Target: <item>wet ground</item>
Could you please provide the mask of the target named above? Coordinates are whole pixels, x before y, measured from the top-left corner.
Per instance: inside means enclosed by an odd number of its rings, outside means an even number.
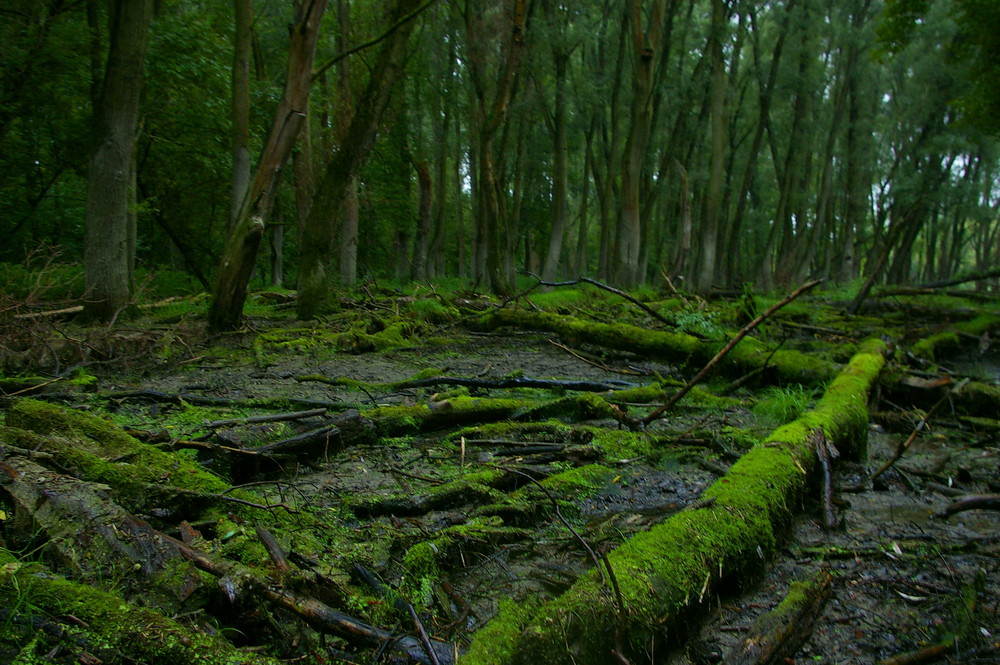
[[[744,638],[755,618],[779,604],[792,581],[807,579],[822,567],[832,573],[830,597],[817,616],[806,643],[783,662],[829,664],[872,663],[938,643],[951,631],[962,636],[943,658],[956,663],[999,663],[1000,655],[1000,513],[976,510],[943,519],[934,517],[959,495],[1000,491],[1000,444],[994,431],[973,431],[945,414],[927,429],[898,463],[861,491],[838,493],[838,527],[830,532],[820,528],[817,501],[807,499],[778,556],[758,579],[747,581],[739,593],[718,597],[700,628],[655,661],[697,665],[717,663]],[[652,460],[610,460],[618,472],[611,484],[578,500],[571,533],[555,515],[530,526],[534,537],[473,545],[459,553],[448,575],[454,590],[472,609],[468,614],[458,612],[454,603],[438,600],[436,628],[441,636],[461,641],[490,619],[499,597],[558,594],[593,562],[579,541],[580,537],[596,548],[603,542],[617,543],[691,503],[736,457],[716,454],[711,445],[696,454]],[[363,405],[417,403],[431,399],[431,389],[371,393],[294,380],[306,372],[373,382],[399,381],[427,368],[447,369],[449,376],[498,377],[520,372],[526,377],[645,383],[653,370],[668,376],[673,368],[618,354],[600,359],[601,368],[553,345],[545,335],[525,334],[514,336],[462,336],[436,347],[357,356],[282,357],[263,367],[232,367],[208,357],[187,365],[182,373],[156,373],[140,385],[167,392],[193,391],[232,398],[288,396]],[[407,441],[405,446],[355,448],[337,453],[298,477],[301,492],[317,491],[311,500],[331,502],[355,493],[414,493],[427,488],[441,466],[458,464],[455,445],[437,434]],[[745,406],[721,411],[686,405],[657,427],[682,439],[686,431],[754,426],[749,394]],[[374,518],[358,528],[395,528],[408,543],[427,537],[443,526],[463,523],[477,506],[472,502],[401,520],[391,515]],[[837,464],[834,482],[840,487],[856,484],[888,458],[910,431],[887,432],[872,424],[868,464]],[[387,552],[380,572],[392,585],[398,582],[400,548]],[[485,450],[469,451],[467,464],[497,463]],[[977,583],[974,612],[955,601]],[[876,403],[872,410],[893,409]]]
[[[829,595],[803,645],[782,662],[827,664],[874,663],[942,642],[950,632],[961,636],[940,658],[956,663],[1000,663],[1000,513],[981,510],[963,512],[946,519],[936,516],[958,496],[1000,492],[1000,441],[997,429],[962,422],[944,408],[899,461],[873,482],[861,482],[888,459],[920,419],[910,407],[888,401],[871,405],[874,412],[905,414],[872,421],[869,459],[865,464],[836,463],[835,484],[838,489],[861,483],[859,491],[837,491],[837,528],[821,529],[817,498],[807,496],[781,550],[758,577],[709,601],[702,621],[653,657],[654,662],[699,665],[720,663],[745,638],[754,620],[779,604],[793,581],[808,579],[823,567],[833,575]],[[595,562],[586,547],[614,546],[697,500],[701,492],[724,472],[754,436],[761,438],[778,423],[754,410],[762,392],[742,389],[727,405],[686,400],[649,430],[664,442],[658,454],[602,461],[615,473],[600,486],[563,499],[563,512],[517,523],[518,533],[470,535],[447,564],[451,593],[428,589],[428,627],[438,637],[463,644],[494,615],[500,598],[557,595]],[[655,377],[687,379],[670,366],[627,354],[580,348],[569,351],[538,333],[477,334],[448,330],[433,345],[351,356],[316,347],[296,352],[265,351],[255,362],[235,361],[218,351],[218,340],[189,348],[180,361],[149,363],[139,379],[133,365],[128,373],[103,372],[98,388],[102,396],[145,390],[240,400],[290,398],[346,408],[434,402],[442,389],[362,389],[295,380],[309,373],[375,383],[399,381],[431,368],[462,377],[502,378],[516,373],[525,377],[649,384]],[[499,453],[503,448],[521,444],[560,445],[574,442],[566,432],[542,429],[518,439],[460,446],[451,429],[332,451],[283,470],[286,487],[314,506],[335,508],[357,495],[416,496],[429,491],[460,467],[470,472],[513,464],[541,478],[566,471],[579,461]],[[433,538],[441,529],[469,523],[489,497],[478,496],[438,507],[428,513],[360,515],[350,524],[362,537],[381,538],[391,533],[395,543],[365,551],[364,560],[389,586],[404,586],[402,559],[409,546]],[[165,422],[162,404],[125,400],[118,408],[133,428],[155,430]],[[998,368],[974,354],[949,365],[988,380]],[[344,662],[371,662],[371,654],[337,652]],[[619,426],[611,421],[566,424],[566,429]],[[205,432],[197,421],[174,434],[194,437]],[[224,408],[199,412],[204,421],[232,415]],[[253,334],[225,341],[231,347],[249,347]],[[530,482],[516,479],[496,491],[512,492]],[[956,602],[974,588],[974,606]],[[627,407],[641,414],[651,406],[636,404]],[[733,431],[752,433],[734,440]]]

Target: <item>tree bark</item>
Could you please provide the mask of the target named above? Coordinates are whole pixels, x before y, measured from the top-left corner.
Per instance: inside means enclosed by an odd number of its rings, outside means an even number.
[[[474,123],[477,176],[473,183],[479,256],[476,261],[483,266],[491,289],[499,296],[513,295],[513,275],[506,268],[504,258],[509,240],[504,233],[504,214],[505,184],[497,168],[498,155],[497,144],[498,134],[504,123],[515,91],[515,84],[524,50],[528,5],[527,0],[513,0],[507,13],[508,21],[503,29],[504,41],[500,50],[504,57],[499,66],[495,81],[489,79],[488,45],[491,40],[487,30],[484,7],[477,0],[467,0],[465,7],[466,32],[470,46],[467,60],[475,96],[475,119]]]
[[[334,267],[332,263],[335,230],[330,222],[331,214],[342,207],[361,168],[368,158],[374,145],[381,119],[388,104],[393,86],[404,65],[405,48],[414,26],[414,20],[398,21],[415,11],[421,3],[417,0],[398,0],[391,15],[396,28],[386,37],[365,89],[356,107],[347,132],[333,159],[328,163],[306,222],[300,260],[300,280],[297,310],[299,318],[310,319],[327,311],[332,301]],[[343,237],[342,252],[354,250],[356,246],[356,234],[354,239]]]
[[[715,276],[718,239],[718,220],[722,203],[726,140],[727,133],[725,108],[726,82],[725,61],[722,46],[722,41],[727,19],[727,12],[724,0],[713,0],[712,7],[711,35],[708,46],[712,64],[711,105],[711,155],[709,180],[704,209],[704,219],[699,238],[699,265],[694,286],[699,294],[709,294]]]
[[[633,97],[631,107],[631,122],[622,161],[621,182],[621,206],[616,237],[615,270],[616,281],[623,287],[633,286],[643,279],[640,257],[642,240],[640,191],[642,179],[642,168],[652,126],[652,105],[654,85],[657,75],[657,55],[662,47],[661,41],[668,0],[655,0],[650,10],[647,25],[643,25],[643,9],[640,0],[629,0],[627,7],[628,17],[627,27],[632,33]]]
[[[230,226],[236,222],[242,202],[249,186],[251,165],[249,148],[250,72],[252,16],[252,0],[233,0],[235,21],[234,50],[232,77],[231,121],[233,161]]]
[[[282,170],[290,154],[306,116],[312,83],[312,69],[322,16],[327,6],[327,0],[304,0],[296,4],[296,20],[292,27],[287,76],[284,93],[276,111],[261,157],[228,238],[219,269],[214,297],[208,315],[210,329],[214,331],[235,330],[240,324],[247,290],[273,202],[274,193]]]
[[[84,260],[87,315],[97,320],[110,321],[130,301],[132,288],[129,278],[131,273],[128,233],[128,209],[130,176],[138,119],[140,95],[148,32],[153,6],[152,0],[116,0],[111,7],[110,47],[98,104],[95,110],[95,147],[89,162],[84,247]]]

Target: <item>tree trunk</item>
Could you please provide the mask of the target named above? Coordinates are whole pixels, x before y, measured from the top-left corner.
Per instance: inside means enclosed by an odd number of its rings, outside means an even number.
[[[494,81],[489,75],[488,46],[491,41],[486,24],[484,6],[476,0],[467,0],[465,4],[465,18],[469,49],[467,61],[475,95],[475,124],[477,176],[473,183],[478,243],[477,262],[482,266],[491,289],[497,295],[508,296],[513,294],[513,276],[506,267],[505,255],[509,240],[504,233],[503,199],[505,195],[505,185],[497,168],[497,135],[504,123],[512,98],[524,48],[528,5],[527,0],[512,0],[509,11],[505,13],[504,41],[500,50],[504,55]]]
[[[322,17],[328,0],[304,0],[296,5],[296,20],[292,27],[287,75],[284,92],[273,119],[266,142],[249,188],[228,238],[219,269],[214,297],[208,315],[210,329],[214,331],[235,330],[240,324],[248,285],[253,271],[280,175],[305,120],[313,78],[312,67]]]
[[[568,211],[568,161],[566,83],[569,54],[554,48],[553,57],[555,69],[555,103],[553,117],[553,147],[552,220],[548,248],[542,272],[543,281],[555,281],[558,275],[558,270],[561,257]]]
[[[726,129],[725,99],[726,91],[725,62],[722,47],[723,32],[727,21],[727,12],[724,0],[713,0],[711,34],[708,47],[712,64],[711,105],[711,156],[709,180],[704,209],[704,222],[700,231],[699,265],[694,286],[696,292],[704,295],[710,292],[715,277],[718,237],[718,221],[723,194],[722,189],[725,163]]]
[[[89,162],[84,247],[84,264],[88,315],[98,320],[109,321],[128,304],[132,290],[129,280],[131,272],[128,242],[128,197],[149,22],[152,16],[152,0],[116,0],[111,7],[110,48],[98,105],[95,111],[95,147]]]
[[[233,161],[231,208],[229,223],[230,227],[236,222],[242,202],[249,186],[251,165],[249,147],[250,71],[252,18],[252,0],[234,0],[235,28],[232,76],[231,122]]]
[[[657,77],[656,56],[660,51],[667,0],[653,0],[647,25],[643,26],[643,9],[640,0],[629,0],[627,7],[628,15],[627,27],[632,34],[633,94],[631,109],[631,122],[622,161],[621,188],[621,206],[616,237],[615,268],[616,281],[623,287],[633,286],[645,277],[641,274],[640,257],[642,239],[640,190],[642,181],[642,170],[652,125],[652,105],[654,84]]]
[[[431,176],[430,165],[425,161],[414,162],[414,168],[417,174],[418,186],[418,203],[417,230],[413,258],[412,278],[416,281],[423,281],[429,276],[427,272],[432,224],[432,213],[433,185]]]
[[[393,86],[403,66],[406,45],[414,26],[414,20],[399,21],[411,13],[421,4],[418,0],[398,0],[391,15],[391,23],[398,26],[385,38],[365,89],[357,104],[348,130],[333,159],[328,163],[307,220],[300,258],[300,283],[297,309],[299,318],[310,319],[325,312],[330,307],[333,295],[332,262],[334,230],[330,222],[331,214],[341,208],[354,187],[357,175],[371,153],[382,117],[388,104]],[[342,254],[347,251],[356,257],[357,237],[355,229],[353,240],[346,236],[342,238]],[[341,272],[346,267],[342,255]]]

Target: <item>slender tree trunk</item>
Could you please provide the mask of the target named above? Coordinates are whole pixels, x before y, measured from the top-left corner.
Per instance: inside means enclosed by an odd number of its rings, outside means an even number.
[[[285,89],[269,131],[268,138],[236,221],[230,232],[219,269],[214,297],[209,310],[209,328],[215,331],[235,330],[240,324],[247,290],[272,205],[279,177],[305,120],[312,83],[312,66],[322,17],[328,0],[305,0],[296,4],[296,19],[291,29],[291,40]]]
[[[299,318],[310,319],[327,311],[333,301],[332,258],[334,239],[334,229],[330,222],[330,212],[341,208],[350,191],[356,191],[354,183],[361,168],[368,158],[374,145],[380,123],[389,101],[393,86],[403,67],[406,46],[414,26],[413,19],[398,23],[400,19],[412,13],[421,3],[417,0],[398,0],[390,14],[392,23],[398,25],[384,40],[364,91],[359,99],[343,141],[333,158],[327,165],[307,220],[300,260],[301,277],[297,308]],[[356,256],[356,236],[353,244],[345,237],[342,242],[342,251],[354,250]],[[341,272],[345,268],[342,255]]]
[[[491,289],[496,295],[507,296],[514,294],[513,274],[508,270],[506,258],[509,239],[504,232],[505,221],[503,213],[504,184],[498,168],[497,140],[515,92],[515,84],[524,50],[528,5],[527,0],[513,0],[505,15],[508,22],[504,29],[503,56],[495,82],[488,74],[488,44],[491,40],[487,32],[484,8],[479,0],[467,0],[465,4],[466,32],[470,46],[467,61],[475,96],[475,129],[478,176],[474,184],[473,195],[475,204],[479,253],[477,260],[483,267]]]
[[[249,145],[250,129],[249,125],[250,99],[250,71],[252,16],[252,0],[234,0],[235,29],[234,44],[234,55],[232,69],[231,129],[232,133],[232,161],[233,165],[231,198],[230,227],[234,224],[238,216],[241,204],[249,186],[251,167]]]
[[[699,264],[694,287],[699,294],[709,294],[715,277],[717,252],[719,217],[723,194],[722,189],[725,163],[726,129],[725,101],[726,89],[726,78],[725,61],[722,49],[722,39],[727,20],[725,0],[713,0],[711,34],[708,47],[712,64],[711,105],[711,155],[709,180],[704,209],[705,217],[699,236]]]
[[[796,0],[789,0],[785,5],[782,20],[771,55],[771,60],[766,80],[761,77],[762,67],[760,36],[755,15],[751,13],[751,33],[754,38],[754,61],[757,69],[760,89],[758,97],[758,117],[750,147],[746,154],[746,164],[740,186],[737,192],[736,208],[729,227],[730,236],[728,245],[731,249],[727,263],[729,267],[728,281],[732,281],[744,259],[746,246],[741,237],[756,175],[760,152],[767,127],[774,90],[791,14],[795,7]]]
[[[131,299],[128,221],[128,205],[143,69],[147,44],[148,27],[152,16],[153,0],[117,0],[111,4],[110,47],[98,106],[95,110],[95,148],[89,161],[84,247],[84,264],[88,315],[98,320],[110,321]]]
[[[562,248],[565,234],[568,211],[568,160],[566,83],[569,55],[554,48],[553,57],[555,68],[555,100],[553,116],[553,149],[552,220],[548,246],[542,273],[543,281],[555,281],[562,256]]]
[[[629,132],[626,140],[621,173],[621,203],[616,237],[615,278],[621,286],[630,287],[642,280],[640,261],[642,236],[641,221],[641,198],[642,170],[652,125],[654,83],[657,77],[657,55],[660,49],[668,0],[653,0],[648,20],[644,26],[642,3],[638,0],[628,0],[628,27],[632,35],[633,94]]]
[[[432,223],[433,185],[430,167],[427,161],[416,161],[413,165],[417,175],[418,187],[418,203],[417,230],[413,257],[412,278],[416,281],[424,281],[428,276],[427,271]]]
[[[348,179],[339,212],[340,220],[339,271],[340,283],[346,285],[354,284],[358,278],[358,258],[360,207],[357,176],[353,175]]]

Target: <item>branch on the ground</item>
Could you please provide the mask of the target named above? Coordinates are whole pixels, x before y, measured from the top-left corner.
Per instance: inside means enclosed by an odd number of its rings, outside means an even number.
[[[958,498],[944,509],[934,515],[935,518],[946,519],[951,516],[969,510],[985,510],[1000,511],[1000,494],[988,494],[984,495],[971,495]]]
[[[574,390],[584,392],[605,392],[630,387],[636,387],[634,383],[621,381],[603,382],[550,379],[538,379],[526,377],[514,376],[495,379],[485,379],[465,377],[437,376],[433,377],[406,380],[384,384],[368,384],[369,389],[383,387],[387,389],[398,390],[413,388],[447,385],[487,390],[521,388]],[[353,383],[353,380],[332,378],[314,374],[297,376],[295,381],[304,382],[310,381],[325,383],[331,385],[342,385]]]
[[[736,345],[765,320],[782,308],[796,299],[802,294],[820,284],[824,280],[813,280],[802,285],[784,298],[770,307],[745,326],[681,389],[662,405],[651,413],[642,421],[644,425],[648,425],[671,408],[709,373]]]
[[[827,570],[821,570],[808,580],[792,583],[788,595],[776,608],[757,619],[747,636],[731,649],[723,661],[724,665],[763,665],[781,662],[783,658],[792,656],[810,636],[814,622],[829,595],[832,577]]]
[[[936,413],[949,399],[952,395],[959,392],[969,381],[964,379],[948,391],[932,406],[913,429],[908,437],[897,448],[893,456],[881,467],[855,486],[847,489],[847,491],[858,491],[893,466],[903,456]]]

